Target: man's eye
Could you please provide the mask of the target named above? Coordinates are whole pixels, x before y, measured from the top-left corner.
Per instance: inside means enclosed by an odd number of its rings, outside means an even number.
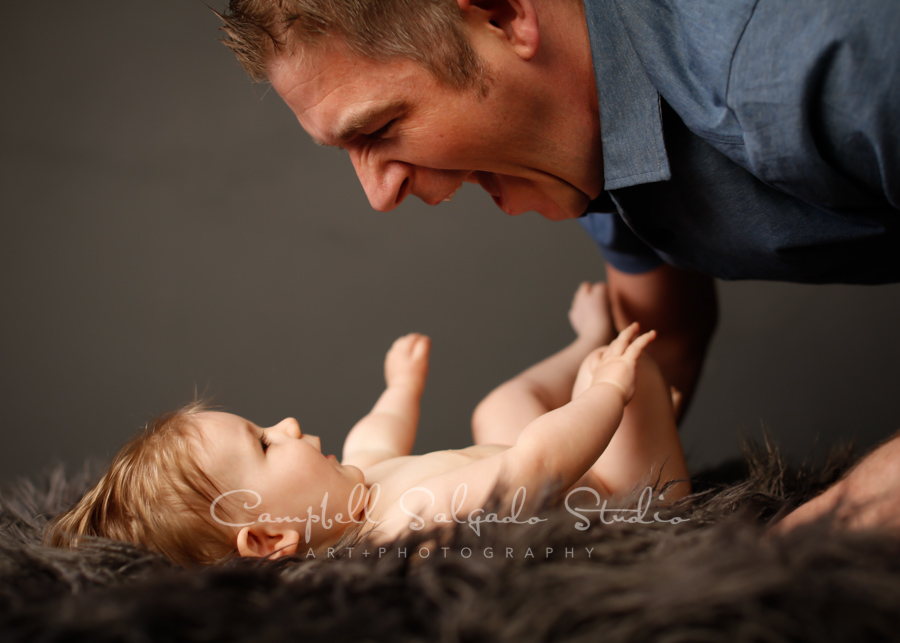
[[[386,136],[390,131],[393,126],[396,122],[396,119],[392,119],[387,123],[376,131],[369,135],[371,139],[372,138],[381,138]]]
[[[264,433],[261,433],[259,437],[260,445],[261,443],[263,453],[266,453],[271,444],[270,440],[266,437]]]

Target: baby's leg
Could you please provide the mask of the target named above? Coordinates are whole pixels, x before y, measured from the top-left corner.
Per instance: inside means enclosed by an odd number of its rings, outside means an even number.
[[[607,448],[581,482],[612,495],[628,494],[641,484],[653,485],[659,479],[660,486],[671,480],[686,480],[669,489],[665,494],[665,499],[675,499],[690,492],[687,468],[676,425],[671,392],[658,368],[651,358],[644,354],[638,360],[635,390],[632,400],[625,408],[622,421]],[[590,366],[586,363],[581,367],[573,395],[574,399],[590,382]]]
[[[577,336],[576,340],[566,348],[530,368],[492,391],[476,408],[472,421],[474,443],[514,445],[519,434],[531,421],[550,411],[565,405],[571,400],[573,387],[579,366],[586,356],[599,347],[609,343],[616,334],[610,311],[606,285],[582,283],[576,293],[568,316]]]
[[[428,373],[430,349],[430,339],[414,332],[396,340],[385,357],[384,370],[387,387],[378,399],[370,412],[353,427],[345,439],[342,463],[365,469],[389,458],[409,455],[414,445],[420,412],[420,402]]]

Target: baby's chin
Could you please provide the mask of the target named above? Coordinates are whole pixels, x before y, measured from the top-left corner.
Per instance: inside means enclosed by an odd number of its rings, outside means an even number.
[[[340,465],[343,474],[349,478],[368,487],[364,472],[359,468],[353,465]]]

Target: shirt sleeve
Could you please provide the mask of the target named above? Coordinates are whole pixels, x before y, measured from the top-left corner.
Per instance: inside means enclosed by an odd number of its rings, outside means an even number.
[[[578,219],[579,223],[600,248],[606,261],[619,271],[630,274],[638,274],[650,271],[663,263],[662,259],[651,248],[638,238],[617,212],[592,212],[590,210]],[[592,206],[596,206],[596,202],[592,202]]]
[[[900,210],[900,12],[900,3],[895,0],[793,0],[788,3],[777,0],[759,0],[734,55],[726,102],[741,124],[751,172],[769,185],[820,207],[848,211],[889,206]]]

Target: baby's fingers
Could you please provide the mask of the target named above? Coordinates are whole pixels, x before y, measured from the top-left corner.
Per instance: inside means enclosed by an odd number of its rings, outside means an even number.
[[[655,330],[651,330],[634,339],[625,351],[624,356],[633,360],[637,360],[645,348],[655,339],[657,334]]]
[[[636,321],[620,332],[618,336],[612,341],[606,349],[605,354],[609,356],[619,356],[624,355],[627,349],[639,332],[639,326]]]

